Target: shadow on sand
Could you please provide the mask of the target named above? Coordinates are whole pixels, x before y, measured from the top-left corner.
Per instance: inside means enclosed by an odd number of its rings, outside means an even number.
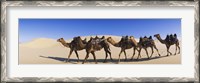
[[[132,62],[146,61],[153,60],[166,57],[170,57],[168,56],[157,56],[153,57],[149,58],[151,59],[145,58],[140,58],[137,60],[138,59],[134,59],[132,60],[128,59],[125,61],[125,59],[120,59],[120,62]],[[46,56],[40,55],[39,57],[51,59],[63,62],[66,62],[64,61],[68,59],[67,58],[59,57],[50,56]],[[112,60],[114,61],[110,60],[110,58],[107,58],[107,62],[112,63],[117,63],[118,61],[118,59],[114,59]],[[69,59],[69,62],[75,64],[77,64],[77,61],[78,59]],[[97,62],[103,63],[104,61],[104,59],[97,59]],[[95,62],[94,59],[88,59],[87,62]],[[79,64],[80,63],[81,63],[85,60],[83,59],[79,59]]]

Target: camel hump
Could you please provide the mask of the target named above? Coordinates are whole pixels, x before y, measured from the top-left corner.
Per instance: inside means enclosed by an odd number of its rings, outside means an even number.
[[[100,38],[96,35],[95,39],[96,39]]]
[[[73,37],[73,39],[76,39],[78,37]]]
[[[128,35],[124,38],[128,39],[129,36]]]
[[[126,36],[122,36],[121,40],[120,41],[120,42],[124,41],[125,37]]]
[[[177,37],[176,33],[175,32],[174,37],[178,38]]]
[[[139,42],[142,42],[143,38],[142,40],[142,37],[140,37]]]
[[[170,36],[168,35],[167,34],[166,39],[169,39]]]
[[[152,39],[152,36],[150,36],[149,39]]]
[[[173,38],[173,36],[174,35],[170,34],[170,38]]]
[[[148,41],[148,39],[146,35],[143,39],[143,41]]]
[[[174,39],[175,37],[175,36],[171,34],[170,37],[170,39]]]
[[[105,39],[105,35],[104,37],[103,35],[101,39]]]

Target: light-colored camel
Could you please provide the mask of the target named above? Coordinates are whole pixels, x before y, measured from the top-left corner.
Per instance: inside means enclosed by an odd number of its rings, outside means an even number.
[[[137,42],[136,44],[135,39],[130,40],[127,35],[126,37],[122,37],[120,41],[119,42],[115,42],[112,38],[113,37],[108,37],[107,40],[109,43],[116,47],[122,48],[121,49],[121,50],[119,54],[118,63],[120,62],[120,57],[122,52],[124,52],[125,58],[125,60],[127,60],[126,51],[124,50],[131,49],[133,47],[134,47],[134,51],[133,56],[135,54],[135,50],[137,49],[136,45],[137,47]],[[132,42],[133,41],[135,42]]]
[[[96,51],[100,51],[103,47],[106,55],[104,62],[106,62],[108,54],[110,55],[110,59],[112,60],[110,49],[109,45],[105,39],[104,35],[102,38],[98,38],[98,37],[93,38],[91,37],[87,44],[84,44],[81,40],[79,36],[76,41],[78,42],[80,46],[85,47],[86,51],[86,55],[84,60],[82,64],[86,63],[84,62],[88,59],[90,52],[92,54],[96,64],[97,64],[97,62],[95,54]]]
[[[132,61],[135,54],[136,49],[138,52],[140,51],[137,49],[138,47],[138,42],[135,40],[134,36],[130,36],[130,40],[133,44],[134,45],[136,46],[133,46],[133,57],[132,55],[131,59]]]
[[[160,56],[160,54],[156,46],[154,41],[151,36],[148,38],[145,36],[143,39],[141,36],[137,46],[139,49],[139,53],[137,58],[138,60],[140,56],[141,58],[141,52],[142,48],[145,50],[147,55],[148,59],[151,57],[152,57],[153,53],[154,53],[154,49],[152,48],[155,48],[159,56]],[[149,57],[147,49],[149,47],[150,47],[152,51],[151,55],[150,57]],[[130,39],[132,39],[131,37]],[[132,58],[133,58],[133,57],[132,56]]]
[[[68,48],[70,48],[70,53],[69,51],[68,59],[64,61],[67,62],[68,62],[73,51],[75,51],[76,55],[78,59],[77,63],[78,61],[79,63],[79,56],[77,51],[79,51],[85,49],[85,48],[80,46],[79,44],[74,41],[74,39],[77,37],[73,37],[75,38],[69,43],[68,43],[63,39],[65,38],[60,38],[56,41],[59,42],[64,46]],[[86,39],[85,39],[81,41],[84,43],[87,43]]]
[[[180,50],[179,41],[175,33],[173,36],[171,33],[170,37],[168,34],[164,40],[160,37],[160,34],[155,34],[154,37],[156,37],[161,43],[166,45],[167,51],[167,57],[170,53],[171,56],[172,54],[169,50],[170,46],[175,44],[176,48],[176,50],[174,54],[175,56],[177,52],[177,47],[179,50],[178,54],[180,54]]]

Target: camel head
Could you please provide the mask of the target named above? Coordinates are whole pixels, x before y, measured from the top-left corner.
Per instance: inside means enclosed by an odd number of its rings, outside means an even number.
[[[57,42],[61,42],[64,41],[64,38],[59,38],[57,41]]]
[[[160,34],[155,34],[154,37],[160,37]]]
[[[108,36],[107,41],[112,41],[113,40],[110,36],[109,38]]]

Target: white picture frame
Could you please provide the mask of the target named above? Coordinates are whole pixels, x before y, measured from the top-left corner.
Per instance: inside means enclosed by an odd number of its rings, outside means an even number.
[[[199,10],[198,3],[200,2],[196,1],[191,2],[185,1],[180,2],[176,1],[118,1],[120,2],[112,1],[64,1],[60,2],[52,1],[4,1],[5,2],[2,2],[1,12],[2,10],[1,19],[1,33],[2,31],[1,38],[1,52],[2,56],[1,71],[1,78],[2,82],[55,82],[59,81],[68,82],[184,82],[191,81],[198,82],[199,80],[199,65],[198,61],[199,53],[199,30],[198,32],[199,26],[199,15],[198,8]],[[46,77],[42,76],[30,77],[9,77],[8,73],[9,73],[10,70],[8,66],[9,60],[7,48],[8,50],[9,48],[7,45],[9,41],[5,40],[10,38],[8,38],[6,29],[8,28],[8,12],[9,7],[21,7],[19,6],[29,8],[30,6],[35,7],[40,7],[38,6],[45,7],[50,7],[48,6],[54,7],[58,7],[81,6],[86,7],[107,6],[116,7],[120,6],[135,7],[145,7],[149,6],[162,7],[164,6],[169,7],[194,7],[194,18],[195,16],[194,23],[194,45],[195,43],[194,50],[194,56],[195,60],[194,61],[195,63],[193,68],[194,70],[194,76],[193,78],[189,77],[140,77],[127,77],[123,76],[109,77],[109,75],[104,77],[105,76],[94,77],[90,75],[77,77],[70,76],[68,77],[56,76],[58,77]],[[96,66],[95,64],[96,68],[98,65]]]

